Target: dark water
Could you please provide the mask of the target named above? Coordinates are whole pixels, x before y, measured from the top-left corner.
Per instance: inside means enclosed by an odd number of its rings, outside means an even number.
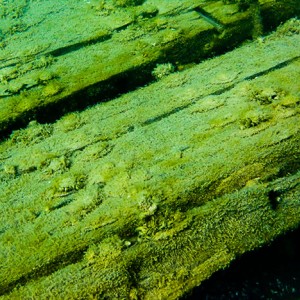
[[[244,255],[232,263],[228,269],[216,273],[199,287],[195,288],[191,293],[181,300],[192,300],[196,299],[205,300],[229,300],[233,299],[252,300],[260,299],[281,300],[300,300],[300,228],[279,238],[270,245]]]

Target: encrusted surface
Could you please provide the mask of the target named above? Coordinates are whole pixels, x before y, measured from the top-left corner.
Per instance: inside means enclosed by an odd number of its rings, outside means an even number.
[[[110,98],[147,83],[154,79],[151,73],[158,63],[172,63],[176,69],[183,69],[186,64],[196,62],[219,51],[226,51],[261,31],[266,19],[271,18],[267,27],[274,26],[294,15],[299,6],[297,1],[259,1],[259,10],[253,9],[251,5],[243,10],[235,3],[219,1],[166,1],[74,1],[70,0],[60,1],[19,1],[9,0],[0,3],[0,92],[0,133],[6,133],[25,125],[31,120],[37,118],[43,121],[52,121],[68,111],[73,111]]]
[[[176,299],[218,270],[227,266],[236,256],[270,242],[276,236],[297,226],[300,220],[299,155],[300,148],[299,129],[299,85],[294,85],[294,79],[300,77],[299,38],[299,21],[292,20],[272,35],[178,73],[171,74],[148,86],[122,96],[110,102],[98,104],[82,112],[69,114],[52,124],[42,124],[32,121],[26,129],[14,131],[11,136],[0,144],[0,207],[1,211],[0,230],[0,283],[1,299],[85,299],[92,296],[111,299]]]

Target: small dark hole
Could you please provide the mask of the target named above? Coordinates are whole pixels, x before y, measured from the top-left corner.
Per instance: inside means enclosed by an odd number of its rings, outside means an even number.
[[[270,192],[269,190],[268,196],[271,207],[274,210],[276,210],[278,206],[280,198],[280,192],[278,191],[271,190]]]

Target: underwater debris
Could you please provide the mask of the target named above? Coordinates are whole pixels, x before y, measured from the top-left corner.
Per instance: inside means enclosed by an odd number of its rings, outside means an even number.
[[[167,63],[163,64],[157,64],[153,71],[152,70],[152,74],[157,80],[161,79],[166,76],[174,72],[175,71],[175,67],[170,63]]]

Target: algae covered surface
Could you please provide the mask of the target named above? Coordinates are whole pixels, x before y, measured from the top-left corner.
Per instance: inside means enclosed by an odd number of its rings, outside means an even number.
[[[158,81],[104,103],[98,103],[81,111],[65,114],[54,123],[39,123],[33,118],[25,129],[14,130],[0,145],[0,299],[177,299],[217,271],[226,267],[238,256],[270,242],[277,236],[300,225],[300,179],[299,156],[300,152],[299,121],[300,87],[296,80],[300,78],[299,36],[300,28],[299,20],[293,18],[269,36],[253,41],[225,54],[162,77]],[[119,8],[132,7],[134,1],[114,1]],[[107,10],[106,6],[95,9],[97,13]],[[90,1],[93,8],[103,3]]]
[[[100,101],[111,99],[120,94],[149,83],[153,79],[152,71],[157,64],[172,63],[179,71],[192,63],[197,63],[203,59],[235,47],[245,40],[270,30],[300,12],[298,0],[285,1],[281,0],[271,1],[264,0],[247,2],[241,5],[240,1],[206,1],[202,0],[166,1],[151,0],[143,1],[78,0],[52,1],[45,0],[27,1],[6,0],[0,2],[0,100],[0,134],[7,134],[34,119],[46,122],[51,122],[71,110],[80,110]]]

